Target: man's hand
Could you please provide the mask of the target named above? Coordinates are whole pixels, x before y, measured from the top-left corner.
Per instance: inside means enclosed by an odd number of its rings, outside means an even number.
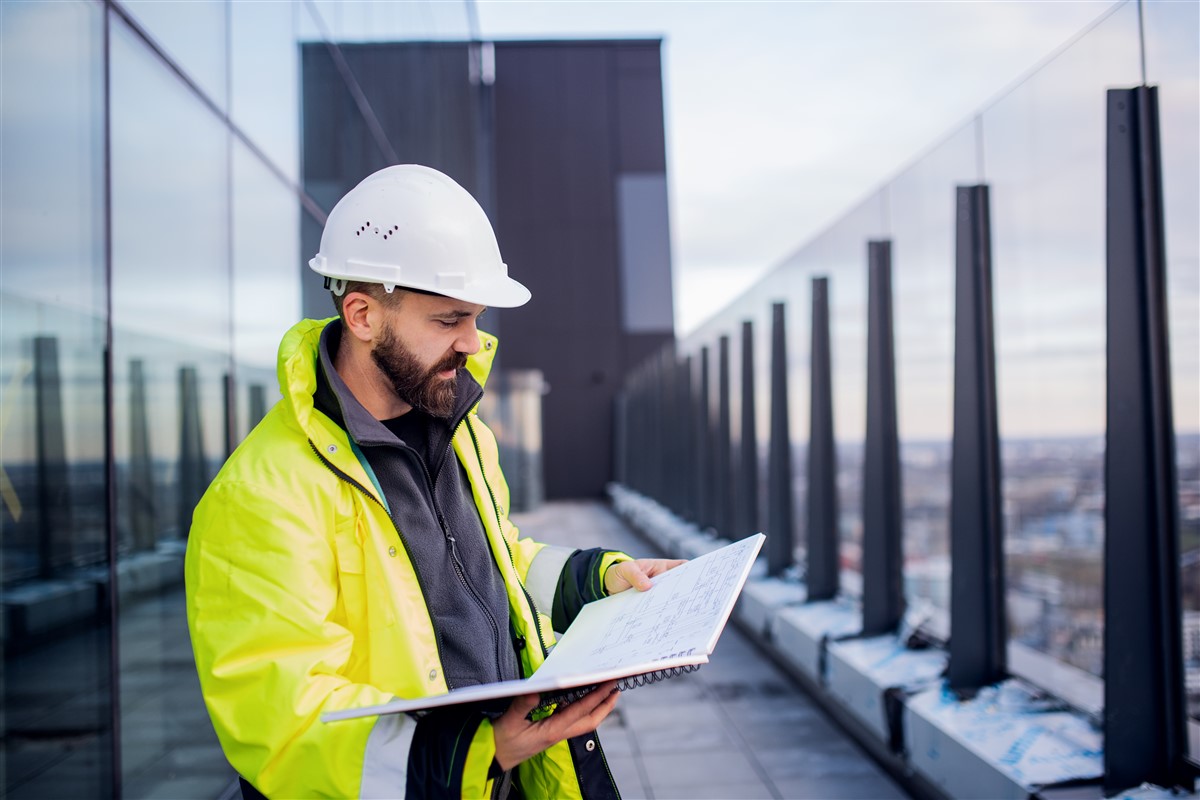
[[[525,695],[514,698],[508,710],[493,723],[496,762],[506,771],[560,741],[595,730],[614,707],[619,694],[615,680],[599,685],[596,689],[565,707],[561,707],[550,716],[537,722],[531,722],[525,717],[539,704],[540,696],[536,694]]]
[[[618,593],[632,587],[640,591],[645,591],[651,588],[650,578],[686,563],[685,560],[671,559],[637,559],[637,560],[618,562],[609,567],[604,576],[605,587],[609,595]]]

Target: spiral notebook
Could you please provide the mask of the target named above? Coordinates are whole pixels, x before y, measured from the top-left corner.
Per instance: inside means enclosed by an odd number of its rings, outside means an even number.
[[[631,688],[695,669],[708,661],[766,537],[759,533],[694,559],[652,579],[653,588],[642,593],[632,589],[587,604],[534,675],[526,679],[479,685],[427,697],[395,700],[379,705],[323,713],[324,722],[393,713],[414,712],[444,706],[538,693],[542,694],[544,703],[564,703],[580,696],[596,685],[617,679],[620,688]]]

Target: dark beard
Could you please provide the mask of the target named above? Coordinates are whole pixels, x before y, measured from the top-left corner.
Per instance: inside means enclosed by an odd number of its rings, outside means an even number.
[[[422,368],[416,356],[395,336],[390,328],[386,329],[371,353],[372,359],[392,384],[397,396],[407,404],[434,417],[448,418],[454,410],[457,387],[457,377],[448,380],[437,377],[438,372],[453,369],[457,370],[465,365],[467,358],[463,353],[453,352],[427,370]]]

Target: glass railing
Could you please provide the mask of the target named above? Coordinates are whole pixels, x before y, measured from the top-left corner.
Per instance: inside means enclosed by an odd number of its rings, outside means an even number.
[[[1081,707],[1096,707],[1103,662],[1103,609],[1105,374],[1105,238],[1106,90],[1142,84],[1139,5],[1130,3],[1113,6],[1091,27],[764,276],[740,297],[681,340],[680,354],[696,360],[707,347],[714,374],[720,336],[738,338],[745,320],[754,323],[758,369],[755,384],[760,455],[766,454],[770,304],[786,303],[797,542],[802,544],[807,462],[811,279],[828,275],[843,590],[852,591],[861,581],[863,446],[866,415],[867,241],[892,241],[895,363],[902,488],[904,586],[908,605],[933,608],[933,627],[947,635],[950,579],[949,527],[955,309],[955,186],[987,184],[991,200],[992,274],[1010,668],[1047,682],[1046,659],[1063,669],[1050,671],[1086,685],[1073,695]],[[1197,9],[1193,4],[1147,4],[1144,21],[1147,81],[1160,87],[1172,387],[1177,441],[1186,650],[1193,707],[1200,701],[1200,452],[1200,369],[1196,365],[1200,300],[1196,141],[1200,138],[1196,40]]]

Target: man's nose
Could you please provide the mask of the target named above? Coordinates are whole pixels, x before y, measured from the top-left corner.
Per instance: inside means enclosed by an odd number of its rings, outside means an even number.
[[[462,335],[459,336],[455,343],[455,350],[468,356],[477,353],[481,348],[478,330],[473,321],[469,321],[463,328]]]

